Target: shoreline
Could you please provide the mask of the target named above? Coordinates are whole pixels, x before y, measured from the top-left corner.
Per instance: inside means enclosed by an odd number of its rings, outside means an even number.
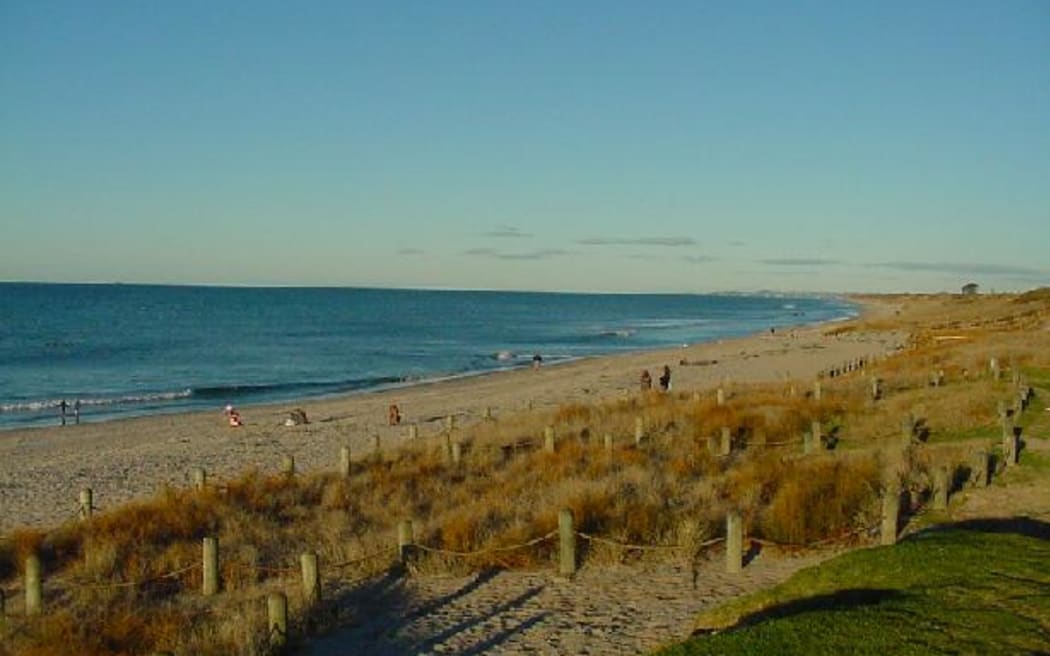
[[[376,393],[391,392],[423,386],[504,373],[531,370],[531,363],[524,362],[520,364],[484,369],[474,369],[451,373],[437,372],[431,375],[318,394],[243,401],[235,399],[202,399],[198,402],[178,405],[146,407],[140,411],[81,413],[79,422],[74,424],[74,414],[65,414],[66,424],[60,423],[62,418],[58,413],[59,399],[34,402],[44,404],[48,412],[38,411],[25,423],[0,424],[0,440],[5,433],[38,430],[88,424],[105,424],[156,417],[207,412],[231,403],[240,409],[267,408],[271,406],[299,406],[316,402],[336,401],[347,398]],[[544,362],[543,368],[561,367],[573,363],[598,358],[628,356],[687,348],[742,339],[762,337],[764,330],[727,337],[716,337],[680,345],[642,346],[635,348],[598,353],[562,357]],[[848,314],[810,323],[775,325],[778,330],[796,332],[861,320],[878,303],[870,300],[860,300],[859,295],[837,294],[827,296],[852,303],[857,314]],[[131,392],[128,397],[161,401],[163,396],[178,395],[183,398],[192,398],[195,392],[191,386],[180,392]],[[85,408],[120,404],[121,399],[106,399],[78,398]]]
[[[420,440],[440,434],[445,416],[455,415],[461,428],[481,420],[488,408],[497,419],[525,412],[544,412],[566,403],[588,403],[623,398],[637,392],[640,370],[658,371],[665,363],[673,368],[672,388],[675,392],[708,390],[725,381],[744,382],[811,380],[819,371],[852,358],[886,354],[904,342],[900,332],[859,332],[830,336],[822,334],[829,327],[862,321],[889,310],[890,302],[846,297],[860,308],[860,315],[846,321],[830,321],[793,328],[779,326],[777,335],[760,334],[676,347],[592,356],[546,365],[538,369],[514,368],[417,383],[402,387],[283,402],[241,406],[245,427],[228,428],[219,407],[60,426],[18,428],[0,431],[0,456],[6,462],[0,484],[0,532],[21,526],[46,527],[70,518],[80,488],[91,487],[101,509],[157,492],[167,486],[188,486],[193,467],[205,467],[210,480],[237,476],[250,469],[278,471],[283,455],[293,454],[299,471],[334,470],[340,446],[348,445],[355,456],[371,452],[373,436],[378,435],[385,448],[394,449],[407,441],[408,425],[417,424]],[[283,422],[292,408],[303,408],[312,422],[307,425],[283,426]],[[394,402],[400,407],[403,419],[400,426],[387,426],[387,408]]]

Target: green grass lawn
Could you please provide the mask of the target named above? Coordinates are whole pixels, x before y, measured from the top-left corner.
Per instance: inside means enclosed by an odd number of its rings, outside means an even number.
[[[893,547],[881,547],[852,552],[799,573],[780,586],[730,602],[699,617],[698,627],[724,631],[696,637],[658,653],[665,656],[692,655],[798,654],[802,655],[877,654],[884,656],[911,654],[1050,654],[1050,524],[1027,519],[966,523],[918,534]]]

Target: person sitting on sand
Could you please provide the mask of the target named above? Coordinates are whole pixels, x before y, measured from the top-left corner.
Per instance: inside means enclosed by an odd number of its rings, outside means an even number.
[[[660,389],[665,392],[668,392],[670,389],[671,371],[669,366],[665,365],[663,368],[663,372],[659,379]]]
[[[388,422],[390,426],[399,425],[401,421],[401,417],[398,405],[396,404],[390,404],[388,411]]]
[[[640,387],[642,392],[648,391],[652,389],[652,379],[650,374],[647,369],[642,371],[640,378]]]

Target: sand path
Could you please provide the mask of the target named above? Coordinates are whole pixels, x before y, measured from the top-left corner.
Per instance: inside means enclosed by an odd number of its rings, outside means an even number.
[[[347,626],[309,643],[303,653],[312,656],[332,656],[349,653],[391,656],[408,654],[611,655],[646,653],[689,636],[698,612],[727,599],[778,584],[799,570],[839,553],[832,548],[793,556],[759,554],[739,575],[724,572],[724,551],[714,547],[697,566],[697,583],[694,589],[692,567],[679,563],[656,563],[584,566],[571,581],[557,577],[552,572],[489,571],[466,577],[391,577],[373,580],[361,588],[333,593],[342,614],[350,616]]]

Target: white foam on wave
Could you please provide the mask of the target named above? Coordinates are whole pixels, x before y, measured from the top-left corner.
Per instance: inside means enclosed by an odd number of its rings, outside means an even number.
[[[193,393],[192,389],[187,388],[182,390],[111,397],[56,399],[35,400],[0,404],[0,414],[28,413],[37,412],[59,408],[63,400],[71,407],[76,400],[83,407],[93,406],[132,405],[171,401],[189,398]]]

